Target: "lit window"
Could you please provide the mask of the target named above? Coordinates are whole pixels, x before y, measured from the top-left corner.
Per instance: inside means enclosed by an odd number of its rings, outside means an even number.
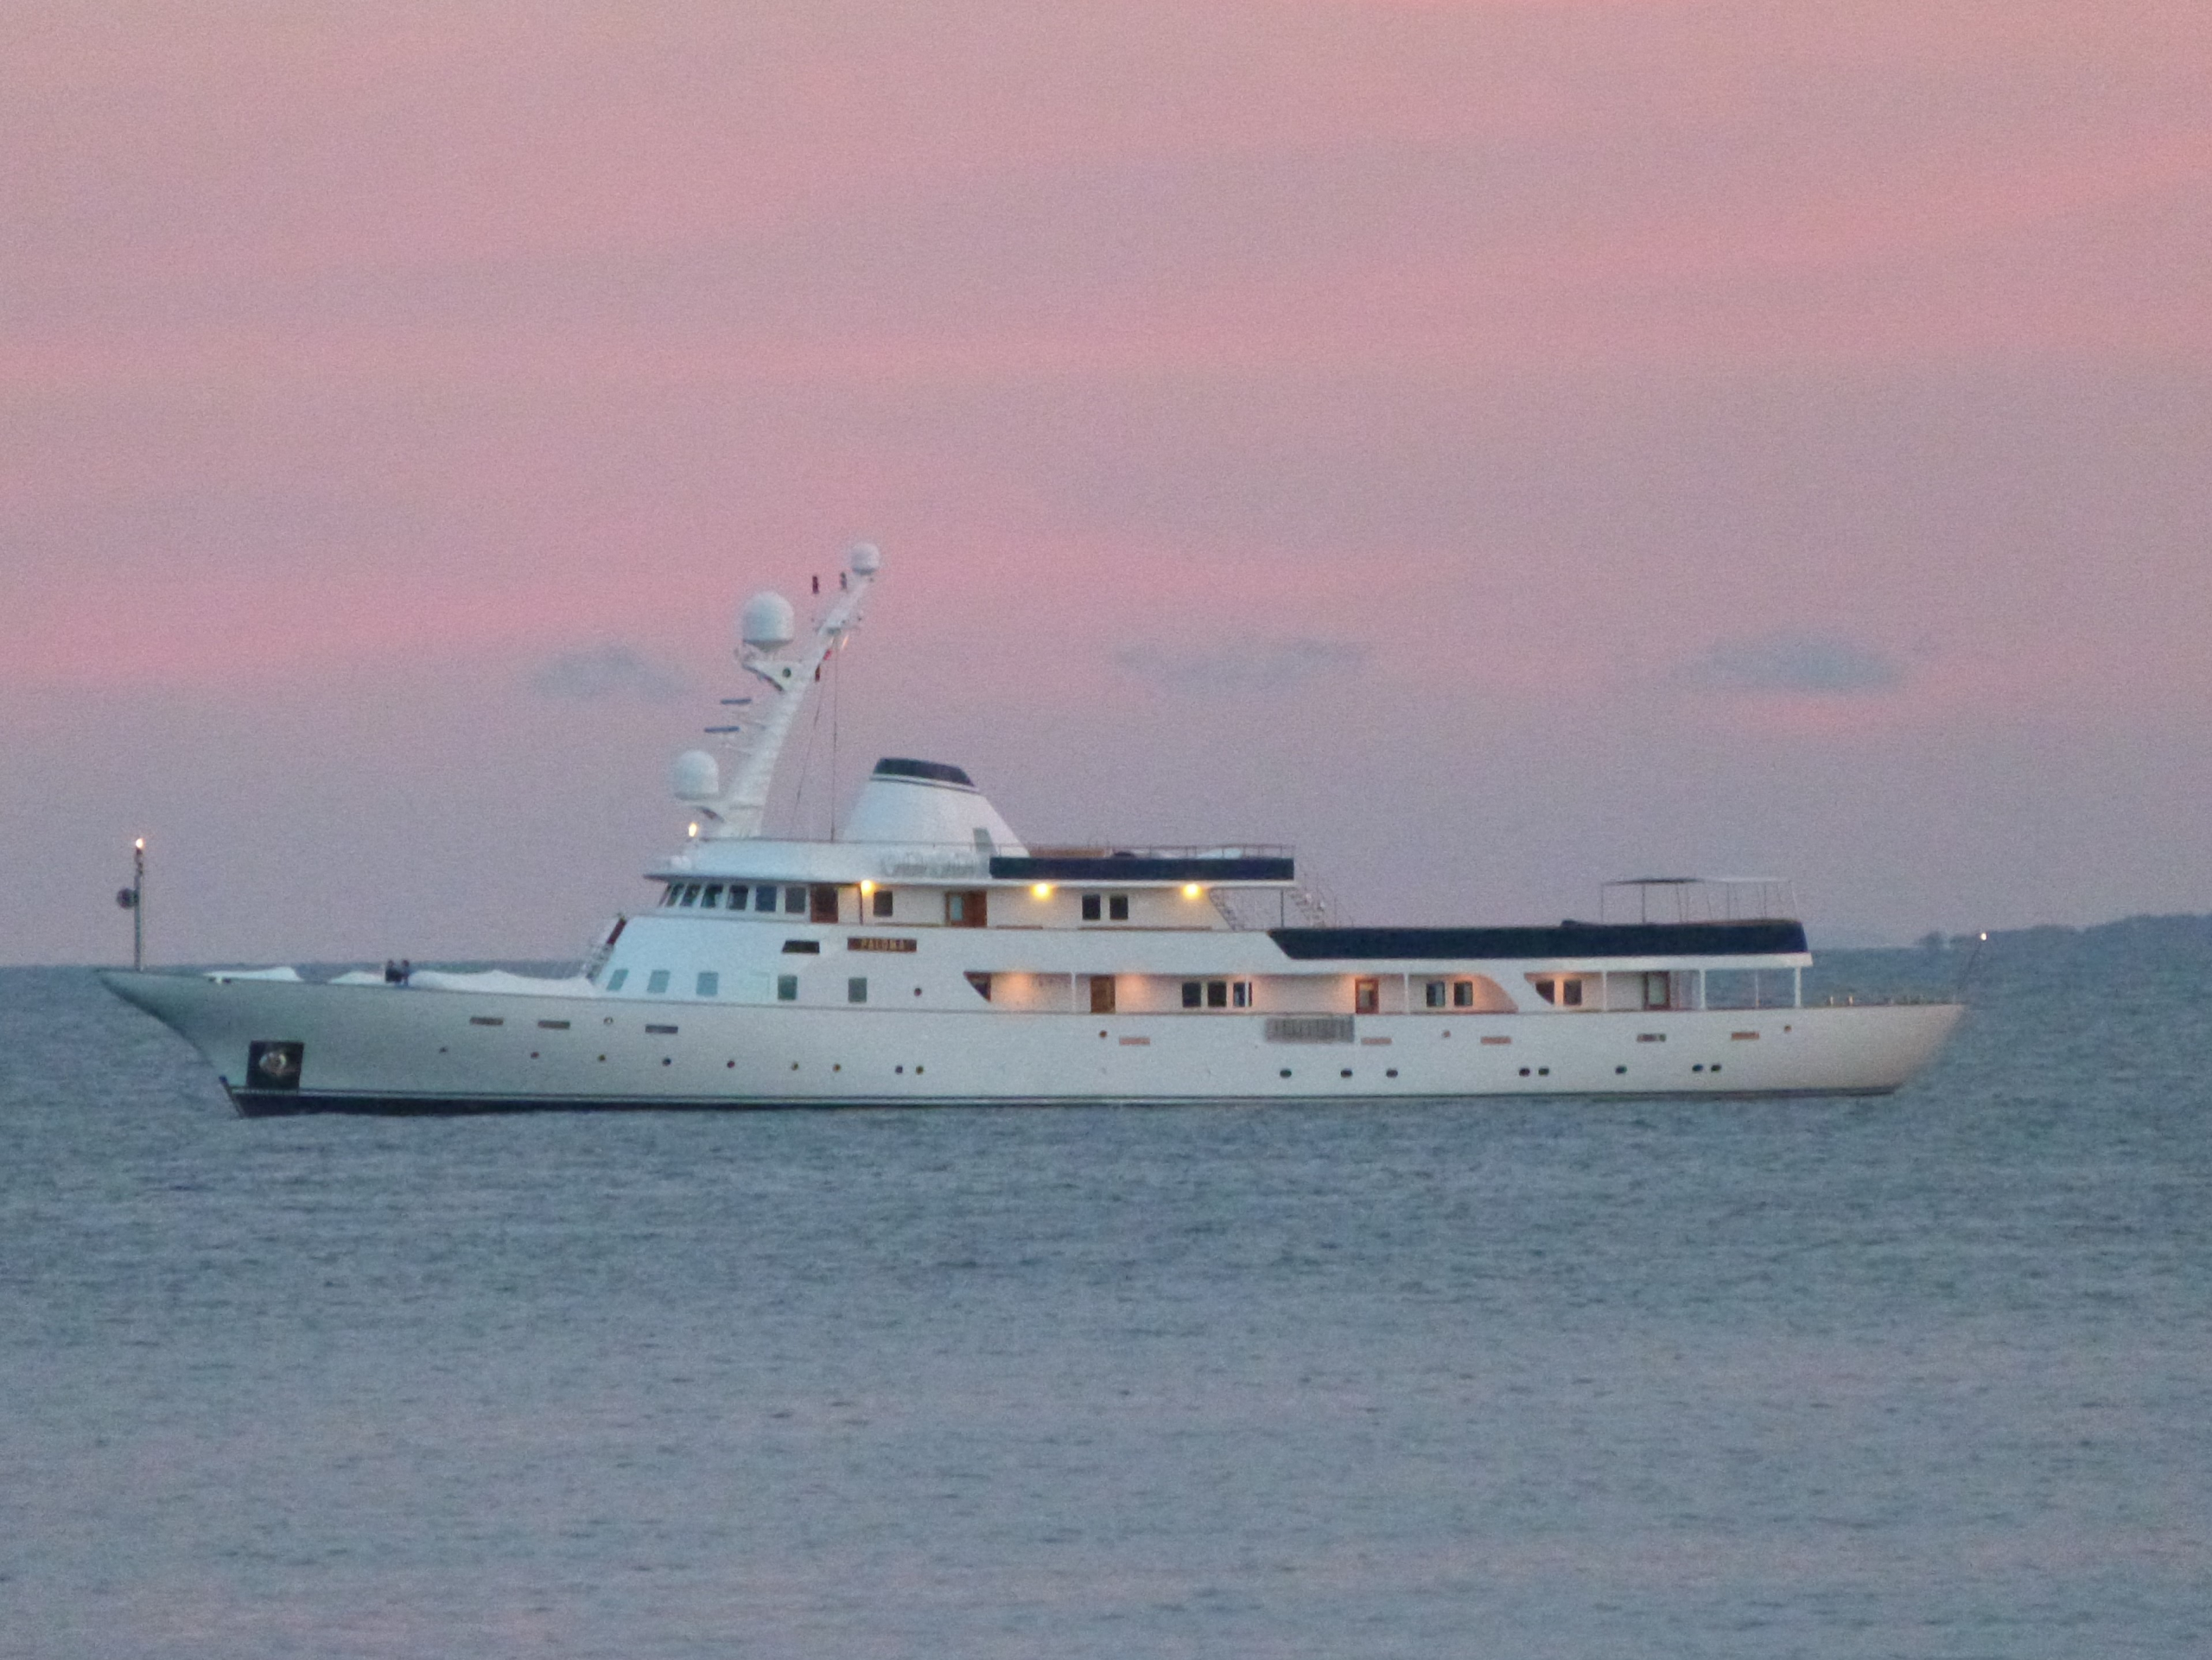
[[[848,999],[849,1003],[864,1004],[868,1000],[868,979],[864,976],[854,976],[848,980]]]
[[[1127,921],[1129,916],[1129,900],[1128,894],[1114,894],[1108,897],[1108,919],[1117,921]]]
[[[798,980],[797,975],[783,975],[777,977],[777,996],[779,1001],[790,1002],[796,1001],[798,996]]]
[[[871,897],[872,914],[878,919],[891,919],[893,914],[893,897],[891,889],[879,888],[874,891]]]
[[[647,987],[648,995],[662,994],[666,991],[671,973],[664,969],[650,971]]]
[[[627,968],[614,970],[607,980],[607,989],[610,992],[620,991],[626,981],[629,971]]]
[[[719,976],[717,971],[701,971],[696,976],[696,995],[701,998],[714,998],[719,995]]]

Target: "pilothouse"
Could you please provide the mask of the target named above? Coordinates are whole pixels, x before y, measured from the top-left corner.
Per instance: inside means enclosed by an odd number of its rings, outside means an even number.
[[[771,785],[788,737],[830,655],[849,646],[883,566],[876,548],[860,544],[805,634],[789,601],[762,592],[741,607],[735,656],[747,679],[714,728],[732,763],[703,748],[677,757],[671,785],[692,817],[687,842],[648,875],[652,901],[612,920],[574,976],[353,972],[318,983],[289,968],[205,974],[107,971],[107,984],[192,1040],[245,1114],[883,1104],[1260,1102],[1534,1095],[1740,1095],[1891,1091],[1928,1061],[1961,1013],[1956,1003],[1806,1007],[1801,990],[1808,944],[1780,883],[1652,878],[1610,886],[1599,921],[1554,926],[1354,927],[1332,916],[1281,846],[1032,846],[955,760],[896,755],[878,761],[831,838],[764,835]],[[1636,919],[1612,919],[1612,900],[1634,900]]]

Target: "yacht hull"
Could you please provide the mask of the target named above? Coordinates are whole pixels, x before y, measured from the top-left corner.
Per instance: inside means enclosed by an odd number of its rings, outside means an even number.
[[[594,1110],[722,1110],[841,1106],[1238,1103],[1502,1097],[1706,1097],[1879,1094],[1896,1090],[1935,1053],[1963,1012],[1957,1003],[1559,1014],[1362,1015],[1340,1024],[1338,1041],[1270,1041],[1270,1022],[1253,1012],[1109,1014],[885,1008],[842,1008],[507,994],[108,970],[100,976],[115,993],[175,1028],[204,1056],[244,1115],[342,1112],[404,1115]]]

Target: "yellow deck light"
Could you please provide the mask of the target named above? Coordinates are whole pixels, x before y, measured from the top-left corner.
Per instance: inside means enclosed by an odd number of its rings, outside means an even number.
[[[1038,883],[1033,885],[1031,890],[1033,897],[1040,900],[1049,899],[1053,892],[1052,885],[1047,883]]]
[[[1199,883],[1185,883],[1182,889],[1185,898],[1194,900],[1200,897],[1203,890]]]

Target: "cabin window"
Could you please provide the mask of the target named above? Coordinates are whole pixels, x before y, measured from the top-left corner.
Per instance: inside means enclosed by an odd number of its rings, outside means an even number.
[[[1206,983],[1206,1006],[1210,1008],[1223,1008],[1228,1007],[1228,986],[1225,981],[1211,981]]]
[[[1669,986],[1670,977],[1666,971],[1652,971],[1643,975],[1643,1007],[1648,1009],[1665,1009],[1670,1007]]]
[[[848,1002],[854,1004],[865,1004],[868,1001],[868,979],[864,976],[852,976],[848,980]]]
[[[696,975],[696,995],[701,998],[714,998],[719,995],[719,975],[717,971],[701,971]]]
[[[1181,995],[1182,1006],[1188,1010],[1202,1008],[1204,987],[1200,981],[1192,980],[1183,982],[1181,985]]]
[[[1379,980],[1373,978],[1361,978],[1355,981],[1355,1014],[1376,1014],[1379,1008]]]
[[[1447,983],[1440,980],[1426,982],[1424,989],[1424,1001],[1427,1008],[1441,1009],[1446,1006]]]
[[[720,898],[723,891],[723,885],[718,883],[707,885],[702,898],[701,907],[705,909],[718,908]]]
[[[680,903],[684,908],[690,908],[696,905],[701,890],[701,884],[692,883],[685,887]]]
[[[833,886],[817,885],[809,889],[809,919],[813,923],[835,924],[838,919],[837,889]]]
[[[613,970],[607,982],[607,989],[610,992],[620,991],[626,982],[629,972],[627,967]]]
[[[793,1002],[798,999],[798,980],[797,975],[781,975],[777,977],[776,987],[776,995],[779,1001]]]
[[[984,1001],[991,1001],[993,976],[988,972],[967,971],[964,977],[970,985]]]
[[[1239,981],[1232,983],[1232,1002],[1234,1007],[1241,1008],[1249,1007],[1251,1002],[1251,986],[1249,982]]]
[[[878,919],[891,919],[893,915],[893,898],[892,890],[886,888],[879,888],[872,894],[872,915]]]
[[[1575,978],[1565,978],[1560,982],[1560,991],[1561,1005],[1567,1007],[1580,1007],[1583,1002],[1584,985],[1581,980]]]
[[[755,887],[753,910],[761,913],[774,913],[778,908],[778,887],[765,885]]]
[[[1081,913],[1083,919],[1088,921],[1096,921],[1102,919],[1102,895],[1096,894],[1085,894],[1081,896]]]
[[[808,907],[808,890],[805,887],[793,886],[785,887],[783,896],[783,908],[785,913],[795,914],[804,913]]]
[[[1452,1007],[1462,1008],[1473,1008],[1475,1002],[1475,984],[1471,979],[1453,982],[1452,989]]]
[[[1129,897],[1126,894],[1114,894],[1108,897],[1108,919],[1116,921],[1127,921],[1129,917]]]
[[[656,970],[650,972],[647,987],[648,995],[662,994],[666,991],[671,977],[671,971],[664,970]]]
[[[945,894],[945,922],[948,926],[980,928],[988,925],[988,896],[984,890],[956,890]]]
[[[1552,976],[1531,976],[1531,983],[1538,995],[1548,1004],[1556,1003],[1556,982]]]
[[[1116,982],[1112,976],[1095,976],[1090,977],[1090,1008],[1092,1014],[1113,1014],[1116,1009]]]
[[[733,885],[728,888],[726,908],[734,911],[742,911],[747,908],[747,901],[750,891],[746,885]]]

